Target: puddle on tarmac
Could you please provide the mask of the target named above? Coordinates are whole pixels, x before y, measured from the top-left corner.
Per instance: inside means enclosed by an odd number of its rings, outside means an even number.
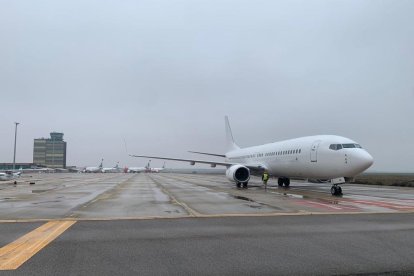
[[[251,202],[255,202],[255,201],[246,197],[242,196],[236,196],[232,195],[233,198],[247,201]]]
[[[32,193],[41,193],[46,192],[51,190],[53,189],[46,189],[44,190],[32,190]]]
[[[255,201],[249,198],[242,196],[231,195],[232,198],[233,196],[233,198],[242,200],[247,201],[252,203],[254,204],[248,204],[249,207],[257,209],[261,209],[263,208],[262,204]]]
[[[300,195],[287,193],[272,192],[271,193],[287,197],[292,198],[306,199],[310,197],[307,196]]]
[[[272,192],[272,193],[280,195],[286,197],[297,199],[305,199],[316,202],[320,202],[320,203],[336,205],[340,204],[340,202],[338,199],[338,198],[342,198],[342,196],[340,196],[330,199],[325,199],[307,196],[308,195],[303,195],[287,193]]]
[[[53,203],[62,202],[59,200],[54,200],[50,201],[37,202],[31,203],[34,205],[42,204],[49,203]]]
[[[165,210],[167,211],[163,211],[170,214],[173,213],[180,213],[180,211],[178,210],[170,211],[172,210]]]

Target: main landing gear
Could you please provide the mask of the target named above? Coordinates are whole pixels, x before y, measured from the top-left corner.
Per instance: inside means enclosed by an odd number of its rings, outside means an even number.
[[[334,196],[339,196],[343,195],[342,190],[342,189],[338,184],[334,184],[331,188],[331,194]]]
[[[281,187],[285,186],[286,188],[290,186],[290,179],[288,178],[280,177],[282,178],[278,178],[278,186]]]
[[[247,189],[248,187],[248,182],[242,182],[244,183],[238,182],[237,183],[237,188],[242,188]]]

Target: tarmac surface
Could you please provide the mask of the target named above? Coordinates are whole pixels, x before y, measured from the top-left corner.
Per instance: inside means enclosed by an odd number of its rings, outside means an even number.
[[[171,174],[144,174],[43,174],[25,175],[15,184],[0,181],[0,274],[27,275],[62,274],[141,274],[233,274],[328,275],[379,275],[414,275],[414,263],[411,258],[414,250],[414,188],[354,185],[342,185],[344,197],[330,196],[330,184],[291,181],[291,188],[279,188],[273,179],[265,190],[258,177],[252,177],[249,189],[238,189],[221,175]]]

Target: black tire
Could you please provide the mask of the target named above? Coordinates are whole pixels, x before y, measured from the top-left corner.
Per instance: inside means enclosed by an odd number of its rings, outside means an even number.
[[[282,178],[278,178],[278,186],[281,187],[283,186],[283,179]]]
[[[331,194],[334,196],[336,196],[337,190],[335,186],[332,186],[331,189]]]
[[[237,188],[241,188],[242,184],[239,182],[236,183],[237,187]]]
[[[342,195],[342,189],[339,185],[337,188],[337,195]]]
[[[246,189],[248,188],[248,182],[244,182],[243,184],[243,188]]]
[[[289,178],[285,178],[285,182],[284,180],[285,184],[284,182],[285,187],[289,187],[290,185],[290,179]]]

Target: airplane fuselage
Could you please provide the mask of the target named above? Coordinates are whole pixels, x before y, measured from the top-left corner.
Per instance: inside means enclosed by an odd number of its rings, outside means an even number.
[[[299,138],[257,146],[234,150],[226,154],[226,162],[234,163],[238,163],[246,166],[260,164],[273,176],[282,177],[314,178],[321,179],[330,179],[342,177],[353,177],[362,172],[371,166],[373,162],[372,156],[365,150],[360,147],[356,142],[344,137],[331,135],[318,135]]]

